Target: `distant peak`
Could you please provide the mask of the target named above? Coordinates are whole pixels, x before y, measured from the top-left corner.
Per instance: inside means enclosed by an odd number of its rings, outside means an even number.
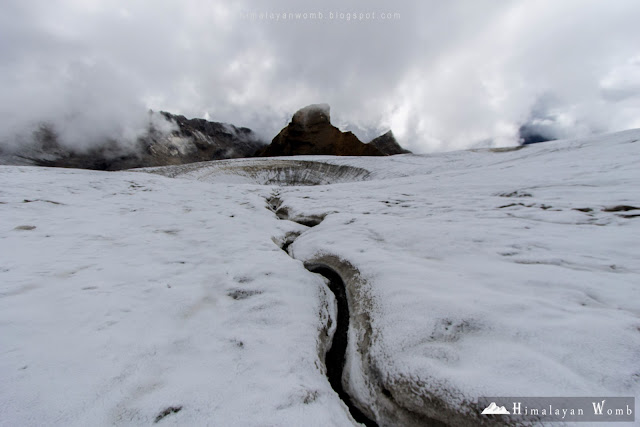
[[[391,129],[384,134],[372,140],[368,143],[374,146],[384,154],[387,155],[404,154],[411,152],[401,147],[395,138]]]

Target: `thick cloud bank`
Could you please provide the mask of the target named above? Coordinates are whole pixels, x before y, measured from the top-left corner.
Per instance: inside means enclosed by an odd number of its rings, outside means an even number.
[[[456,149],[491,144],[517,144],[521,127],[555,138],[640,127],[640,30],[635,19],[640,15],[640,3],[634,0],[567,0],[378,2],[304,2],[289,0],[228,2],[204,0],[179,1],[77,0],[11,0],[4,2],[0,22],[0,86],[0,139],[4,146],[23,143],[40,122],[50,122],[65,142],[78,148],[106,138],[132,142],[148,127],[148,109],[161,110],[249,127],[271,140],[299,107],[324,101],[332,106],[333,123],[367,141],[391,128],[401,144],[415,152]]]

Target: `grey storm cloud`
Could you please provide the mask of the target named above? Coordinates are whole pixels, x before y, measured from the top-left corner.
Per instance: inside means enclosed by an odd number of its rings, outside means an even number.
[[[52,123],[67,143],[81,147],[105,137],[133,141],[147,126],[149,108],[250,127],[269,141],[300,107],[314,103],[330,103],[333,122],[367,141],[391,128],[404,146],[416,152],[467,148],[484,144],[517,144],[521,125],[541,123],[558,138],[640,127],[640,28],[637,24],[640,8],[638,0],[573,0],[363,1],[305,1],[117,0],[7,0],[0,16],[0,140],[5,144],[15,144],[40,122]]]

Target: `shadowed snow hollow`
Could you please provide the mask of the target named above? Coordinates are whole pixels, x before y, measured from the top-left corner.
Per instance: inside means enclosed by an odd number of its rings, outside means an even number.
[[[300,186],[321,185],[369,180],[370,172],[363,168],[343,164],[339,165],[319,161],[270,159],[240,159],[242,160],[210,162],[149,169],[147,171],[170,177],[177,177],[195,179],[202,181],[222,183],[241,183],[267,185]]]

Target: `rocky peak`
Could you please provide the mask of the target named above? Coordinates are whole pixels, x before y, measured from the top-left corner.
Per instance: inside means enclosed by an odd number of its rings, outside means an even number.
[[[305,129],[320,125],[330,125],[330,106],[327,104],[312,104],[297,111],[293,116],[291,121],[291,125]]]
[[[271,144],[257,154],[264,157],[279,156],[310,155],[362,156],[380,156],[384,154],[373,145],[364,144],[352,132],[342,132],[330,123],[330,107],[326,104],[313,104],[299,110],[293,115],[292,120],[273,140]]]
[[[392,131],[390,130],[382,135],[372,140],[369,144],[374,146],[384,154],[386,155],[405,154],[412,152],[401,147],[395,138]]]

